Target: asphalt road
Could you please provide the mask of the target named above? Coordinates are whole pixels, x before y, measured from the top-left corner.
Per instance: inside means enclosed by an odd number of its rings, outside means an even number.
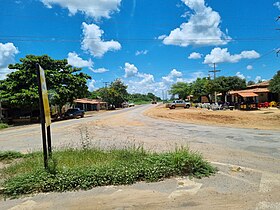
[[[146,105],[127,109],[99,114],[80,119],[57,122],[52,124],[52,130],[53,144],[55,148],[88,145],[107,147],[121,147],[129,145],[142,145],[148,149],[158,151],[166,151],[182,145],[199,152],[208,160],[218,167],[219,171],[215,176],[199,180],[184,178],[167,180],[163,182],[150,184],[140,183],[130,186],[113,187],[115,186],[97,188],[89,191],[60,193],[41,194],[33,197],[7,201],[1,201],[5,209],[21,209],[26,206],[32,209],[120,209],[239,209],[280,209],[280,131],[271,131],[251,129],[244,129],[188,124],[165,120],[152,119],[143,115],[143,111],[155,105]],[[8,129],[0,132],[0,150],[14,150],[26,152],[32,150],[37,150],[41,148],[40,125],[32,125]]]

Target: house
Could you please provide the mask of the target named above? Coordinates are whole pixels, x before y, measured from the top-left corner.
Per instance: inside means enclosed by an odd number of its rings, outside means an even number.
[[[82,98],[83,99],[78,99],[74,100],[75,106],[76,107],[82,109],[86,111],[93,111],[106,110],[107,108],[107,103],[102,101],[103,100],[98,99],[94,99]]]
[[[268,88],[269,84],[269,81],[265,81],[260,83],[248,86],[247,87],[246,89],[242,90],[234,91],[230,91],[228,101],[232,102],[236,104],[240,104],[239,108],[242,109],[242,107],[246,107],[246,109],[258,109],[256,108],[263,106],[260,104],[268,104],[273,101],[278,102],[280,101],[279,94],[272,93]]]

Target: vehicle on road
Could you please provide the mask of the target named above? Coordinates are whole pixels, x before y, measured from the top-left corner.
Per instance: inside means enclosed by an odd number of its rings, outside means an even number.
[[[129,103],[128,106],[130,107],[134,107],[136,105],[133,103]]]
[[[74,118],[78,118],[78,117],[82,118],[84,117],[85,111],[78,108],[71,108],[69,109],[64,113],[63,118],[67,119]]]
[[[173,102],[168,104],[168,108],[173,109],[180,107],[186,108],[190,108],[191,104],[189,101],[181,100],[174,100]]]

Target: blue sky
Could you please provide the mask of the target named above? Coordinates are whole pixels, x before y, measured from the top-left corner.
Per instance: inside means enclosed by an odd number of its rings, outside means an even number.
[[[208,71],[213,69],[213,63],[217,63],[217,68],[222,71],[217,75],[232,76],[236,75],[247,80],[266,80],[272,78],[279,68],[280,58],[276,56],[276,52],[280,45],[280,31],[276,30],[280,25],[276,20],[280,13],[280,3],[276,0],[222,0],[89,0],[0,0],[1,9],[0,14],[0,79],[4,79],[10,71],[7,67],[9,63],[15,63],[28,54],[42,55],[47,54],[56,59],[62,59],[66,58],[71,65],[81,68],[93,78],[88,83],[90,91],[104,86],[104,82],[111,82],[120,77],[128,87],[130,93],[136,92],[143,93],[152,92],[159,96],[173,84],[179,81],[190,82],[199,77],[208,76]]]

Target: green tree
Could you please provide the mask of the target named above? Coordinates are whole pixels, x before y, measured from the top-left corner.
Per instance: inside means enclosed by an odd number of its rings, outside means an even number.
[[[222,93],[222,98],[226,99],[225,98],[225,97],[228,91],[233,90],[238,90],[246,88],[246,83],[245,79],[242,79],[236,76],[232,76],[226,77],[222,76],[210,81],[209,86],[210,91],[213,92],[215,91],[218,92]]]
[[[175,95],[179,95],[177,96],[182,99],[186,99],[187,96],[191,94],[191,89],[190,84],[183,82],[178,82],[172,85],[170,91],[169,89],[169,93],[173,95],[173,98]]]
[[[100,88],[98,91],[98,92],[102,99],[108,103],[113,105],[116,107],[121,107],[121,104],[125,101],[127,101],[128,97],[127,86],[119,79],[117,79],[108,86],[110,87]]]
[[[248,86],[253,85],[255,85],[255,82],[253,81],[248,81],[247,84]]]
[[[211,101],[210,95],[211,93],[209,83],[209,79],[205,77],[206,78],[198,78],[192,83],[191,84],[191,93],[194,97],[195,98],[199,98],[203,96],[206,96],[208,99],[210,103]]]
[[[271,90],[271,92],[275,93],[280,94],[280,71],[278,71],[270,81],[269,84],[269,90]]]
[[[61,107],[67,103],[72,103],[74,99],[84,97],[88,95],[88,88],[86,83],[91,77],[81,72],[81,68],[75,68],[68,64],[66,59],[60,60],[55,60],[47,55],[40,56],[28,55],[24,58],[20,58],[20,62],[13,65],[9,65],[9,69],[14,69],[15,71],[9,74],[6,79],[0,81],[0,98],[11,107],[32,108],[30,109],[38,108],[38,88],[36,70],[36,63],[40,64],[45,71],[47,87],[49,90],[50,102]]]

